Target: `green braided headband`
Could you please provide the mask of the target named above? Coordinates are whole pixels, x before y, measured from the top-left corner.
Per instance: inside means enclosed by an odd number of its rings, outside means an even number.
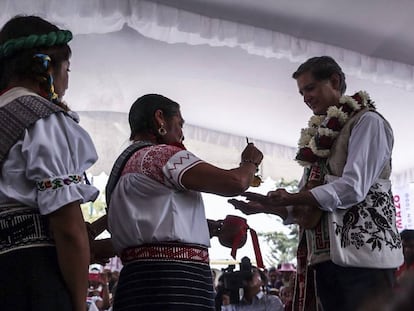
[[[71,32],[67,30],[59,30],[45,34],[37,35],[33,34],[25,37],[7,40],[4,44],[0,45],[0,59],[1,59],[14,54],[14,53],[22,50],[29,49],[36,47],[44,46],[48,47],[65,44],[69,42],[73,37]]]

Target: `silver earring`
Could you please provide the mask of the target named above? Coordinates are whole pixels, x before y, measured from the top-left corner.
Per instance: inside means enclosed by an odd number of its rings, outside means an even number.
[[[164,124],[161,124],[160,129],[159,127],[158,132],[161,136],[165,136],[167,134],[167,130],[164,128]]]

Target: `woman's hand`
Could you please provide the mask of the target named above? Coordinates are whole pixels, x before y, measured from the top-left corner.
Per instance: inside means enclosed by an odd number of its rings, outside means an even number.
[[[257,168],[260,164],[263,158],[263,154],[260,150],[255,147],[253,143],[248,143],[241,155],[241,162],[244,163],[252,163],[256,165]]]

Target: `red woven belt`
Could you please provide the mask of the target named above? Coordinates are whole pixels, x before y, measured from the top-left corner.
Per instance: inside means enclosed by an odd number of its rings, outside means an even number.
[[[152,245],[145,245],[134,247],[129,248],[122,251],[121,255],[121,259],[123,263],[127,263],[131,261],[142,259],[153,260],[179,260],[196,262],[203,263],[209,263],[209,258],[208,249],[200,246],[190,245],[192,246],[185,245],[179,244],[181,245],[174,244],[170,245],[166,244],[154,244]]]

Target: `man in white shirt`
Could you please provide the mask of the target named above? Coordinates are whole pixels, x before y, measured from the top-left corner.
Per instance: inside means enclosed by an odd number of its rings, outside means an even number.
[[[285,224],[296,223],[301,226],[301,239],[299,244],[295,303],[295,310],[316,310],[319,299],[325,311],[355,310],[367,300],[380,292],[390,292],[394,282],[394,271],[403,261],[401,242],[396,226],[394,206],[390,180],[392,151],[394,139],[390,124],[380,115],[366,92],[360,91],[350,96],[344,95],[346,89],[345,76],[337,62],[329,56],[313,57],[303,63],[293,75],[305,103],[313,112],[306,129],[302,129],[296,159],[305,168],[298,193],[289,193],[282,189],[270,192],[267,196],[250,193],[244,194],[250,203],[234,200],[229,201],[246,214],[262,212],[276,214],[283,218]],[[313,284],[314,275],[318,297]]]

